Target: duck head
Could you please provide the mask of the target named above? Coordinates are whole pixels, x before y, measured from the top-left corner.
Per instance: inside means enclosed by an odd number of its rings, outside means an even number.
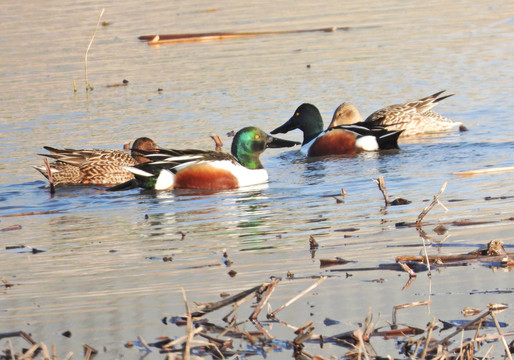
[[[134,159],[139,163],[145,163],[151,160],[144,156],[150,153],[156,153],[160,149],[153,140],[147,137],[140,137],[135,140],[132,146],[131,150],[131,154]]]
[[[277,138],[269,135],[257,127],[245,127],[236,133],[232,142],[231,152],[234,157],[244,166],[251,169],[262,169],[263,167],[259,158],[260,154],[267,148],[278,148],[291,147],[300,143],[298,142]]]
[[[270,134],[286,133],[295,129],[298,129],[302,131],[304,136],[303,141],[303,145],[306,144],[319,135],[323,130],[323,122],[322,117],[317,107],[308,103],[304,103],[297,108],[291,118],[287,122],[273,130]]]

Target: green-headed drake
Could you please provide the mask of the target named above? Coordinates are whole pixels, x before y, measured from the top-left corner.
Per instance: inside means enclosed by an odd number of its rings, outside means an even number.
[[[363,151],[372,151],[392,149],[398,149],[397,141],[401,131],[391,131],[381,126],[375,125],[371,123],[359,122],[349,125],[344,125],[332,123],[326,130],[323,130],[323,121],[320,113],[316,106],[308,103],[304,103],[297,108],[291,118],[285,123],[272,131],[271,134],[282,133],[286,133],[295,129],[300,129],[303,133],[303,141],[301,149],[302,153],[310,157],[319,156],[345,154],[352,154]]]
[[[153,161],[126,168],[135,175],[137,185],[146,189],[165,190],[185,188],[186,189],[196,189],[217,190],[232,189],[266,183],[268,179],[268,175],[259,158],[260,154],[267,148],[276,148],[291,147],[300,143],[274,137],[255,127],[245,127],[237,132],[232,140],[231,154],[213,151],[190,149],[184,150],[160,149],[158,153],[146,155]],[[111,190],[119,190],[129,188],[129,183],[112,188]]]

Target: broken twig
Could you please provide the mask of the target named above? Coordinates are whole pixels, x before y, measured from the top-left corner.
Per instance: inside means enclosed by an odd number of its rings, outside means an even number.
[[[271,281],[271,282],[268,286],[266,292],[260,301],[257,305],[254,311],[249,318],[249,319],[253,321],[255,320],[262,309],[268,301],[276,287],[280,281],[280,279],[276,278]]]
[[[289,30],[267,31],[241,32],[218,32],[198,33],[176,34],[150,35],[145,35],[139,36],[139,40],[147,41],[149,45],[153,45],[170,44],[188,42],[194,42],[214,40],[232,39],[239,38],[252,37],[266,35],[288,34],[312,32],[335,32],[338,30],[349,31],[350,27],[330,27],[326,28],[313,29],[299,30]]]
[[[377,184],[379,189],[382,193],[384,198],[385,204],[385,206],[389,206],[391,203],[388,196],[385,184],[385,181],[382,175],[377,179],[373,179],[373,181]]]
[[[506,352],[506,354],[509,360],[512,360],[512,356],[508,345],[502,333],[500,326],[496,317],[494,313],[494,311],[490,311],[490,314],[494,322],[501,340]]]
[[[447,212],[447,209],[443,204],[439,202],[439,198],[446,188],[447,182],[444,182],[444,183],[439,191],[434,197],[432,202],[426,207],[423,210],[418,216],[417,220],[416,221],[416,225],[419,226],[421,225],[421,222],[428,212],[437,204],[440,204]]]
[[[498,172],[507,172],[514,171],[514,166],[509,167],[489,168],[473,170],[469,171],[455,172],[451,173],[454,175],[460,175],[467,176],[479,174],[493,173]]]
[[[316,283],[312,284],[310,287],[303,291],[301,293],[294,297],[285,304],[280,307],[267,316],[270,318],[275,318],[275,317],[277,313],[296,301],[310,291],[315,288],[320,284],[327,279],[327,276],[321,276]]]

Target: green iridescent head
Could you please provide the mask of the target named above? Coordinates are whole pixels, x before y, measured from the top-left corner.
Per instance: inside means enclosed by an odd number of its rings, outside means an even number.
[[[277,138],[269,135],[260,129],[255,127],[245,127],[237,132],[232,142],[231,152],[234,157],[236,157],[240,164],[250,169],[262,169],[263,167],[260,161],[259,156],[266,148],[271,147],[276,148],[291,147],[300,143],[292,141]]]

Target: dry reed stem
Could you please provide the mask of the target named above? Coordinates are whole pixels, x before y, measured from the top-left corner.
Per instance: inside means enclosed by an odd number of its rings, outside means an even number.
[[[416,277],[412,277],[410,275],[408,280],[402,288],[401,290],[403,291],[409,288],[413,283],[415,281]]]
[[[140,343],[148,352],[152,352],[151,348],[149,346],[145,340],[144,340],[142,336],[138,336],[137,338]]]
[[[431,302],[430,298],[428,300],[412,302],[410,303],[397,305],[393,307],[392,322],[395,327],[397,324],[397,311],[401,309],[414,307],[421,306],[428,306]]]
[[[11,357],[12,360],[15,360],[15,357],[13,345],[11,340],[9,337],[8,341]]]
[[[297,332],[299,328],[293,325],[287,323],[283,321],[279,321],[278,323],[283,326],[291,330],[296,333]],[[319,340],[321,337],[321,335],[314,333],[310,335],[310,340]]]
[[[491,352],[494,347],[495,344],[492,344],[491,346],[484,355],[483,358],[484,359],[488,359],[488,356],[490,352]]]
[[[34,344],[32,347],[19,358],[21,360],[26,359],[30,359],[36,350],[39,349],[40,345],[38,344]]]
[[[219,301],[214,303],[207,303],[202,305],[197,308],[200,309],[191,314],[193,318],[199,317],[205,314],[213,311],[235,302],[236,302],[245,297],[259,290],[261,287],[270,285],[268,283],[263,283],[265,284],[258,285],[225,299]]]
[[[316,283],[312,284],[310,287],[303,291],[301,293],[294,297],[285,304],[280,307],[274,311],[269,315],[271,318],[275,318],[276,314],[296,301],[310,291],[315,288],[320,284],[327,279],[327,276],[321,276]]]
[[[423,210],[418,216],[417,220],[416,221],[416,225],[421,225],[421,221],[432,208],[437,204],[439,204],[447,211],[446,207],[439,202],[439,198],[446,188],[447,182],[444,182],[441,188],[438,193],[434,196],[433,201],[426,207]]]
[[[369,360],[368,354],[366,349],[364,345],[363,333],[360,327],[358,327],[354,334],[357,333],[357,336],[359,340],[358,348],[359,352],[358,357],[359,359],[361,357],[361,353],[364,353],[366,360]]]
[[[373,331],[373,327],[374,327],[372,322],[373,318],[373,315],[371,311],[371,308],[369,308],[368,311],[368,313],[365,318],[364,325],[363,335],[367,342],[368,341],[371,334]]]
[[[215,143],[215,151],[220,152],[222,151],[223,143],[220,137],[216,134],[212,134],[210,137],[212,138]]]
[[[481,328],[482,324],[482,321],[480,321],[475,332],[475,334],[474,338],[475,342],[478,346],[479,350],[480,348],[480,343],[477,343],[476,340],[479,336],[479,332]]]
[[[62,210],[49,210],[47,211],[40,211],[28,212],[18,213],[12,214],[0,215],[0,217],[14,217],[21,216],[40,215],[53,214],[62,213]],[[29,337],[26,333],[25,335],[21,334],[22,333],[24,332],[20,332],[21,337],[28,341],[25,337],[25,336]]]
[[[372,179],[378,186],[379,190],[381,191],[384,198],[385,204],[385,206],[389,206],[391,203],[388,196],[385,183],[383,176],[381,176],[377,179]]]
[[[506,167],[492,168],[473,170],[469,171],[455,172],[451,173],[454,175],[462,175],[466,176],[478,174],[482,174],[498,172],[507,172],[514,171],[514,166],[510,166],[512,167]]]
[[[184,289],[182,288],[183,297],[186,309],[187,316],[186,335],[186,342],[184,347],[183,358],[185,360],[189,360],[190,358],[190,350],[191,342],[193,337],[192,324],[192,318],[191,313],[187,299],[186,294]]]
[[[491,312],[488,310],[476,318],[471,320],[464,324],[457,326],[456,330],[439,341],[431,346],[428,350],[429,351],[435,350],[433,349],[438,348],[436,347],[445,343],[451,338],[457,334],[463,329],[467,329],[469,326],[473,325],[489,315]]]
[[[45,343],[41,342],[41,347],[43,355],[44,360],[50,360],[50,355],[48,351],[48,349]]]
[[[234,317],[231,322],[229,324],[227,328],[218,335],[218,338],[220,338],[224,336],[229,332],[230,332],[233,328],[236,333],[238,330],[236,327],[236,320]]]
[[[428,257],[428,255],[425,240],[426,239],[422,236],[421,235],[423,248],[423,253],[424,253],[428,270],[427,275],[430,279],[431,277],[431,266]],[[421,230],[421,228],[418,229]]]
[[[255,321],[252,321],[253,325],[257,328],[257,330],[264,334],[265,337],[269,340],[274,340],[275,338],[270,334],[268,330],[266,330],[257,320],[253,320]]]
[[[512,360],[512,355],[509,349],[509,347],[501,331],[501,329],[497,319],[494,313],[494,311],[490,311],[490,314],[493,319],[499,335],[504,346],[506,352],[506,356],[507,356],[509,360]]]
[[[229,39],[233,39],[258,36],[263,35],[290,34],[296,33],[317,32],[334,32],[338,30],[348,31],[350,27],[336,27],[332,27],[313,29],[291,30],[265,31],[243,32],[213,32],[207,33],[173,34],[151,35],[145,35],[139,36],[139,40],[147,41],[147,45],[152,45],[171,44],[189,42],[194,42]]]
[[[398,262],[398,263],[402,269],[408,273],[411,279],[417,277],[416,273],[406,264],[402,262]]]
[[[86,92],[93,89],[89,83],[88,81],[87,68],[87,63],[88,53],[93,41],[99,26],[102,17],[105,10],[105,8],[103,8],[98,19],[98,21],[90,41],[86,51],[84,60],[85,62],[85,78],[86,88]]]
[[[313,323],[313,321],[311,320],[309,321],[295,330],[295,334],[299,334],[303,333],[304,330],[310,327]]]
[[[421,223],[423,219],[430,210],[437,204],[440,204],[447,212],[447,209],[439,202],[439,198],[446,188],[447,182],[444,182],[441,188],[438,193],[434,196],[433,201],[426,207],[422,211],[418,216],[416,223],[416,228],[420,234],[422,240],[423,246],[423,250],[426,258],[428,270],[428,276],[431,277],[431,268],[430,264],[428,260],[428,256],[425,242],[425,238],[421,235],[423,231],[421,228]]]
[[[239,307],[244,303],[250,300],[250,295],[254,295],[255,294],[251,293],[244,297],[238,300],[234,303],[232,308],[223,318],[223,320],[227,320],[230,315],[236,311],[238,307]]]
[[[177,345],[182,343],[186,341],[188,335],[184,335],[184,336],[178,338],[162,346],[162,349],[165,350],[169,350]],[[204,328],[200,326],[193,331],[193,336],[194,336],[199,333],[204,331]]]
[[[263,307],[268,303],[268,301],[276,287],[280,281],[280,279],[276,278],[271,281],[271,282],[268,286],[266,292],[262,298],[257,305],[254,311],[250,316],[249,319],[252,321],[256,320]]]
[[[474,339],[468,340],[467,342],[463,344],[465,347],[468,343],[477,342],[475,343],[483,342],[487,342],[497,340],[501,338],[502,337],[498,334],[486,334]],[[514,337],[514,332],[508,332],[510,333],[505,333],[501,335],[504,337]],[[455,348],[452,352],[453,352],[457,351],[456,350]]]
[[[459,348],[459,352],[456,359],[457,360],[462,356],[464,359],[463,351],[464,353],[465,349],[463,345],[464,341],[464,328],[461,332],[461,338]]]

